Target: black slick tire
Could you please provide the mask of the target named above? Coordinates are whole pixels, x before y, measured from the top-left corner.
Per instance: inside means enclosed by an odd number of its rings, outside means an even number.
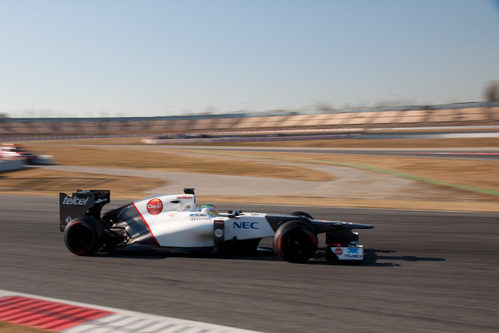
[[[100,249],[103,243],[104,235],[104,228],[99,221],[91,217],[85,216],[73,219],[66,227],[64,231],[64,240],[67,248],[73,253],[80,256],[85,256],[93,254]]]
[[[304,222],[300,221],[290,221],[280,226],[277,230],[274,236],[274,251],[286,260],[293,263],[302,263],[307,261],[312,257],[313,257],[317,248],[317,235],[311,226]]]

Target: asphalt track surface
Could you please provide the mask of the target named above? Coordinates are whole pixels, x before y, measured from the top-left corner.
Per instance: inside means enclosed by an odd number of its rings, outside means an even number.
[[[377,228],[361,232],[361,240],[368,250],[366,265],[329,265],[320,257],[306,264],[291,264],[267,252],[258,254],[225,258],[211,255],[173,255],[149,251],[78,257],[65,250],[63,234],[58,231],[58,198],[0,196],[1,207],[0,226],[0,288],[69,300],[268,332],[333,332],[343,330],[353,331],[470,332],[497,332],[499,328],[498,256],[499,252],[499,214],[439,212],[416,212],[363,209],[313,208],[309,207],[220,205],[222,209],[239,208],[246,210],[288,213],[296,209],[308,211],[317,218],[339,219],[372,224]],[[115,200],[109,208],[126,202]]]

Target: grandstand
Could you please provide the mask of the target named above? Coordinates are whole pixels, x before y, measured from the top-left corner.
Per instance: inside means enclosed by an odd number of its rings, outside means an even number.
[[[499,125],[499,103],[488,104],[478,103],[468,103],[440,106],[387,109],[332,111],[326,113],[308,114],[280,113],[256,114],[239,114],[156,117],[90,118],[5,118],[0,120],[0,136],[4,137],[93,136],[150,135],[157,135],[222,131],[276,130],[357,128],[361,129],[378,128],[465,126]]]

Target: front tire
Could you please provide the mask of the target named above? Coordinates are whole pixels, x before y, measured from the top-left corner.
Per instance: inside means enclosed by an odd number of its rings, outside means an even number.
[[[274,249],[282,258],[290,262],[297,263],[302,263],[307,261],[314,255],[317,248],[317,236],[315,230],[307,224],[301,221],[291,221],[284,224],[279,227],[274,237]]]
[[[103,243],[104,233],[104,229],[100,222],[94,218],[86,216],[84,217],[79,217],[71,221],[66,227],[64,231],[64,240],[67,248],[76,255],[83,256],[91,255],[100,249]]]

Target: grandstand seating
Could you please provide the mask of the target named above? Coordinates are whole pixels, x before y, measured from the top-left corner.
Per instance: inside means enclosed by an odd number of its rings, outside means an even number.
[[[409,124],[410,123],[424,123],[424,122],[428,115],[428,111],[424,110],[410,110],[412,111],[407,111],[402,113],[400,118],[399,123]]]
[[[316,115],[310,115],[305,119],[303,121],[302,125],[308,127],[314,127],[321,126],[325,120],[328,116],[328,114],[318,114]]]
[[[444,109],[442,110],[432,110],[430,113],[429,118],[429,122],[433,123],[444,122],[451,122],[456,120],[457,118],[457,114],[456,110],[450,109]]]
[[[365,125],[370,124],[373,118],[375,118],[376,114],[372,112],[361,112],[353,115],[352,117],[345,121],[345,126],[346,124],[351,125]]]
[[[499,124],[499,106],[495,105],[489,107],[456,107],[401,110],[390,110],[326,113],[318,114],[251,116],[238,115],[218,116],[195,116],[152,118],[72,119],[0,119],[0,136],[4,137],[15,136],[62,136],[73,135],[82,136],[105,135],[148,134],[162,134],[192,132],[233,131],[272,130],[323,128],[350,128],[399,127],[446,126]]]
[[[494,107],[496,108],[491,108],[490,113],[490,118],[488,118],[492,121],[499,122],[499,107]]]
[[[255,128],[264,128],[268,129],[280,127],[283,122],[289,117],[287,116],[269,116],[267,117],[260,117],[259,121],[260,120]]]
[[[208,118],[202,118],[193,121],[192,128],[194,130],[202,130],[211,128],[212,124],[216,122],[216,119]]]
[[[240,120],[240,118],[218,118],[216,122],[212,125],[211,130],[220,130],[224,129],[227,130],[233,128]]]

